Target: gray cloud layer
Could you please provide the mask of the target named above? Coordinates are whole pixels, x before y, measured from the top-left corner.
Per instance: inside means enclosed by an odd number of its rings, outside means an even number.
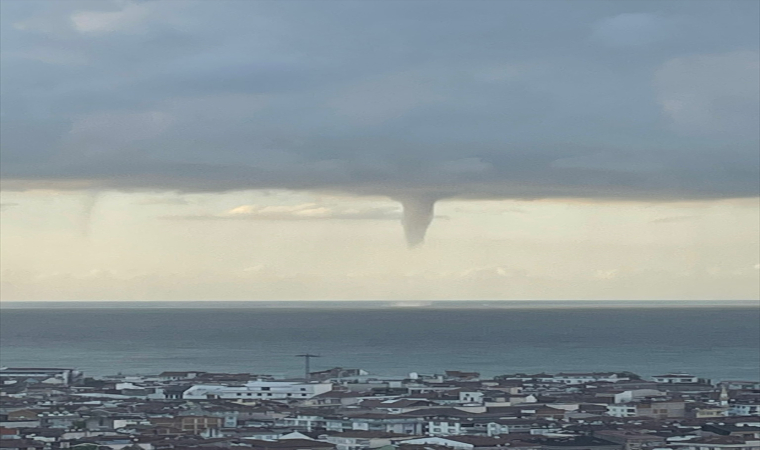
[[[760,123],[758,2],[740,1],[585,1],[433,2],[405,2],[240,2],[80,1],[2,3],[2,106],[2,176],[5,189],[40,187],[139,190],[218,191],[261,188],[331,190],[405,198],[467,197],[476,198],[524,198],[557,197],[663,199],[747,197],[758,195],[760,175]]]

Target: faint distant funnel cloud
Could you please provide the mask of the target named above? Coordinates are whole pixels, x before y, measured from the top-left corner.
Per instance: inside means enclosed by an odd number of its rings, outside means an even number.
[[[93,217],[100,194],[100,191],[86,191],[83,200],[83,208],[81,213],[80,228],[83,237],[88,238],[90,237],[92,227]]]
[[[413,248],[420,246],[424,241],[426,232],[434,216],[434,205],[437,199],[429,196],[413,196],[399,199],[403,207],[403,213],[402,222],[408,247]]]

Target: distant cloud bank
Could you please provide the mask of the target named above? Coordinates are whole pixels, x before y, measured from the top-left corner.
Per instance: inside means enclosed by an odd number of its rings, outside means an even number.
[[[508,2],[264,2],[144,2],[134,1],[2,2],[2,176],[4,189],[93,189],[207,192],[276,188],[409,197],[520,198],[568,197],[602,199],[702,199],[757,196],[760,185],[757,2],[725,1],[677,3],[549,2],[516,0]],[[277,216],[261,212],[249,215],[260,219]]]

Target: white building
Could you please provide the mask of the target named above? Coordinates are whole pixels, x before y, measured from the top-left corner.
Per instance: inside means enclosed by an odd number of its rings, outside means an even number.
[[[158,375],[158,379],[162,381],[169,381],[188,380],[196,378],[196,377],[204,372],[196,371],[165,371]]]
[[[444,436],[459,435],[463,434],[460,422],[454,421],[429,421],[428,424],[428,434],[432,436]]]
[[[670,373],[672,374],[658,375],[653,377],[653,380],[658,383],[667,384],[693,384],[699,382],[699,378],[695,376],[689,374],[683,373]]]
[[[400,442],[401,444],[420,445],[431,445],[447,447],[464,450],[471,450],[475,447],[473,444],[462,442],[456,440],[439,437],[426,437],[424,438],[412,439]]]
[[[484,400],[484,393],[477,391],[464,391],[459,393],[459,402],[464,403],[471,403],[482,404]]]
[[[615,383],[616,382],[629,380],[629,378],[619,377],[616,373],[606,372],[595,372],[593,373],[559,373],[545,381],[550,381],[573,385],[602,381]]]
[[[308,383],[264,381],[253,381],[241,386],[203,385],[193,386],[182,393],[182,399],[217,399],[236,400],[242,402],[251,402],[262,400],[307,399],[332,390],[332,383]]]
[[[612,404],[607,406],[607,415],[614,417],[619,417],[623,418],[628,417],[637,417],[637,409],[635,405],[627,404]]]
[[[517,420],[505,419],[498,419],[487,424],[487,436],[498,436],[513,433],[531,433],[532,423],[528,421],[516,419]]]
[[[749,403],[743,404],[738,403],[731,406],[728,414],[732,416],[760,416],[760,404],[753,404]]]
[[[614,403],[626,403],[647,398],[660,397],[665,397],[667,394],[664,392],[654,389],[636,389],[634,390],[628,390],[614,394]]]
[[[731,380],[726,381],[721,381],[718,385],[724,386],[730,390],[760,390],[760,381],[751,381]]]
[[[390,433],[369,431],[349,431],[340,433],[321,435],[319,439],[336,445],[336,450],[353,450],[374,449],[392,445],[396,442],[402,441],[409,438],[408,436],[402,436]]]

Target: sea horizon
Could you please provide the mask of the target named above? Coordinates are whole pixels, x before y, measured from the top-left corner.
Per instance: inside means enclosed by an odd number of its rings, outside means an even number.
[[[431,306],[398,306],[398,302],[272,302],[88,303],[26,304],[27,308],[4,308],[0,317],[0,365],[12,367],[66,366],[80,369],[92,377],[120,372],[142,374],[173,370],[269,374],[275,376],[298,376],[303,369],[295,356],[306,352],[321,355],[312,368],[357,367],[378,376],[398,376],[411,371],[439,373],[444,370],[477,370],[487,376],[518,372],[528,373],[570,371],[629,371],[645,376],[681,370],[707,379],[760,379],[760,310],[754,302],[742,302],[746,306],[704,307],[712,303],[643,306],[621,308],[621,302],[569,302],[573,307],[557,307],[555,302],[542,305],[537,302],[479,302],[431,302]]]
[[[50,308],[73,309],[82,308],[86,309],[109,308],[123,309],[162,308],[210,308],[214,309],[241,308],[309,308],[321,309],[328,308],[352,309],[399,308],[450,309],[454,308],[469,309],[486,309],[490,308],[509,309],[598,308],[612,309],[623,308],[743,308],[760,307],[760,300],[561,300],[296,300],[255,300],[60,300],[56,301],[22,300],[0,301],[0,309],[43,309]]]

